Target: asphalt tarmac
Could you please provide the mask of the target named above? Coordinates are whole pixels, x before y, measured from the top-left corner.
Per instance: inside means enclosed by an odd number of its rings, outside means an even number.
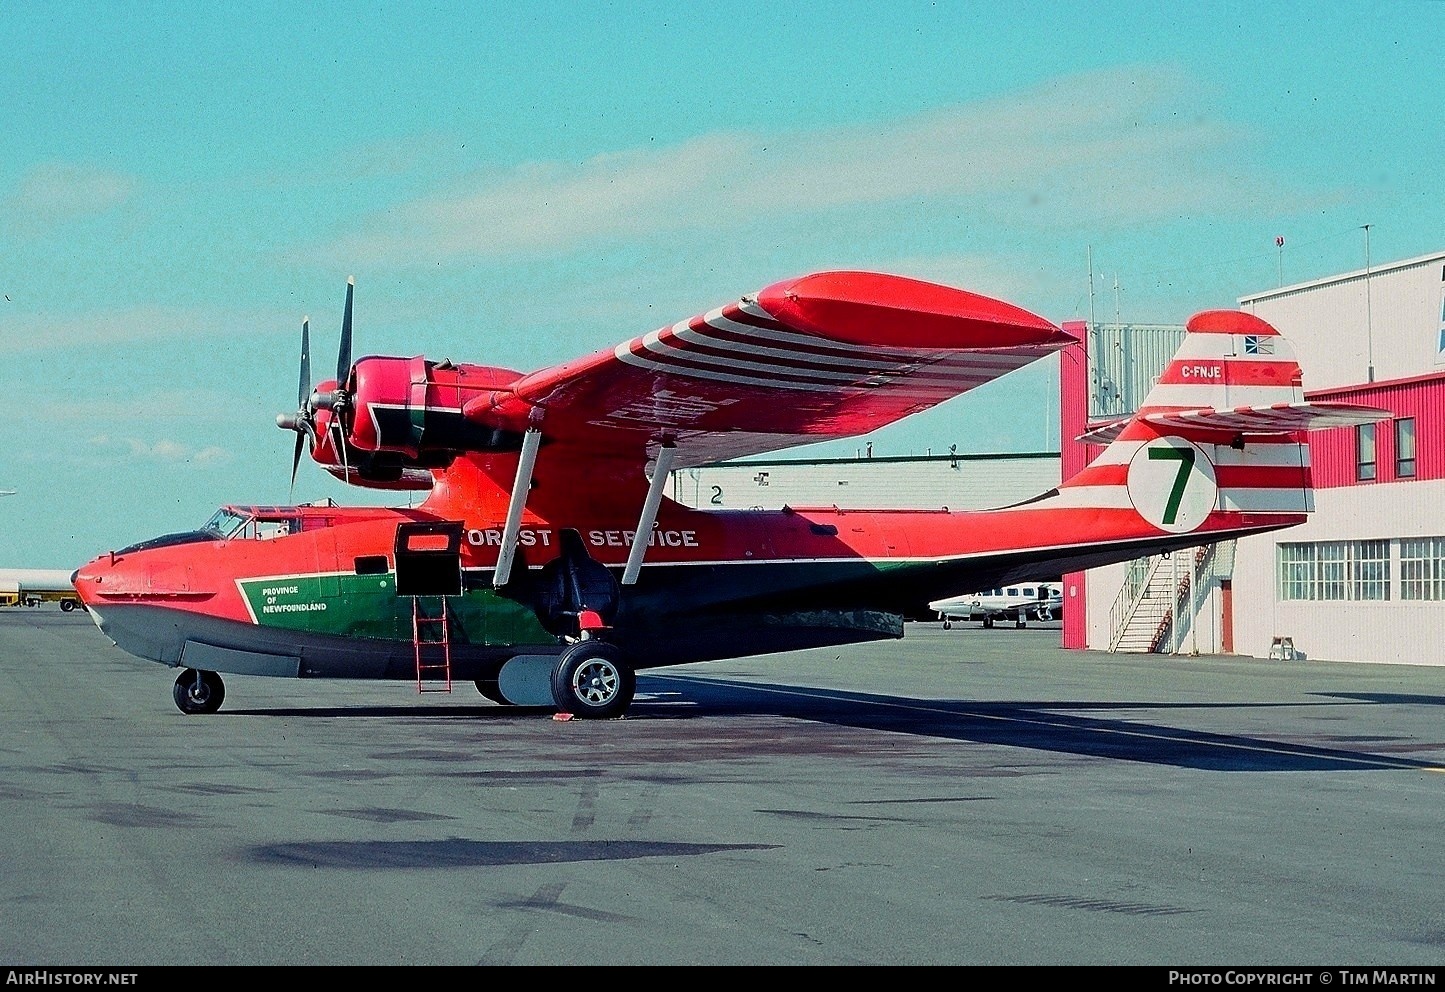
[[[904,641],[644,672],[629,716],[615,721],[553,720],[551,712],[497,706],[461,683],[450,693],[418,693],[413,683],[309,682],[230,677],[220,713],[186,717],[171,702],[175,671],[122,654],[80,612],[0,609],[0,861],[3,871],[0,965],[121,967],[172,965],[867,965],[1438,966],[1445,958],[1445,708],[1445,667],[1101,654],[1062,650],[1058,624],[984,630],[977,624],[910,624]]]

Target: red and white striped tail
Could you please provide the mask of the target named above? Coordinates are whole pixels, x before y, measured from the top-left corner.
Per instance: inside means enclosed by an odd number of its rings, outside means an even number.
[[[1301,432],[1373,422],[1389,416],[1387,411],[1350,404],[1310,403],[1303,398],[1301,369],[1288,342],[1267,322],[1241,311],[1206,311],[1190,319],[1184,341],[1135,416],[1091,430],[1079,439],[1109,445],[1095,461],[1060,488],[1071,505],[1116,508],[1131,506],[1159,529],[1179,533],[1197,529],[1215,511],[1255,514],[1298,514],[1313,511],[1308,448]]]

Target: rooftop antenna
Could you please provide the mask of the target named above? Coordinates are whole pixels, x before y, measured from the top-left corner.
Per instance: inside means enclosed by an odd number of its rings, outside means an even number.
[[[1277,281],[1277,287],[1282,287],[1282,255],[1285,239],[1283,236],[1277,236],[1275,240],[1278,254]]]
[[[1369,232],[1372,224],[1361,225],[1365,236],[1365,281],[1367,328],[1367,382],[1375,382],[1375,371],[1373,361],[1371,292],[1370,243]]]
[[[1120,288],[1117,274],[1116,272],[1113,285],[1115,301],[1115,325],[1116,329],[1120,327],[1120,309],[1119,296]]]
[[[1095,321],[1095,291],[1094,276],[1092,264],[1092,245],[1088,246],[1088,274],[1089,280],[1090,326],[1094,325]]]

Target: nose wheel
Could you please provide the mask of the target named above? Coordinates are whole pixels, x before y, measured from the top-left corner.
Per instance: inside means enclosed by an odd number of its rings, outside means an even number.
[[[224,685],[219,675],[214,672],[186,669],[178,677],[173,688],[173,697],[178,709],[189,715],[214,713],[219,709],[224,698]]]

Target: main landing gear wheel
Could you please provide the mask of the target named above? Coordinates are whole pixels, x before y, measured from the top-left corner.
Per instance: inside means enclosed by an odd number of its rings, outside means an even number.
[[[220,707],[224,698],[224,685],[219,675],[214,672],[187,669],[179,675],[173,688],[173,698],[178,708],[185,714],[208,714],[216,712]]]
[[[558,708],[577,717],[600,719],[621,716],[632,702],[635,691],[635,673],[622,661],[622,652],[613,645],[600,640],[588,639],[573,644],[561,654],[552,676],[552,694]]]

